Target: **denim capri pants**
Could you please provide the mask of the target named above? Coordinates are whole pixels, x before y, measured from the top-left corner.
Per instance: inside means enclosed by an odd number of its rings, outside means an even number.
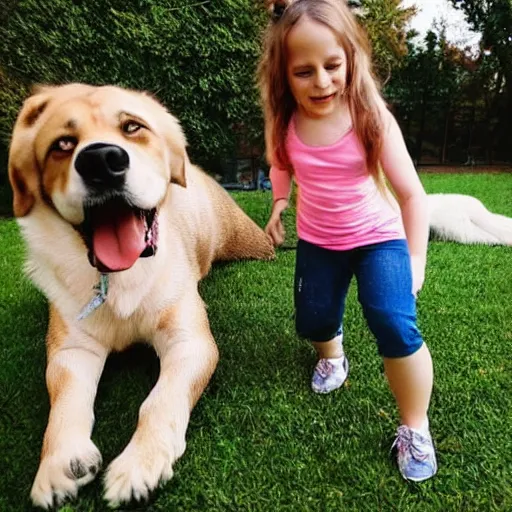
[[[344,251],[325,249],[300,239],[297,246],[294,295],[296,314],[296,330],[300,336],[314,342],[329,341],[336,335],[342,325],[346,296],[352,276],[355,275],[358,287],[358,299],[362,306],[364,316],[371,331],[376,338],[379,354],[388,358],[404,357],[412,354],[420,348],[423,342],[416,320],[416,303],[412,290],[412,278],[409,253],[406,240],[398,239],[360,247]]]

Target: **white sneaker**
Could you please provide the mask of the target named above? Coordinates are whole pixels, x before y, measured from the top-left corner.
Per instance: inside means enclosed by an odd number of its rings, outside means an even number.
[[[398,466],[401,474],[404,479],[416,482],[420,482],[428,479],[435,475],[437,471],[437,464],[435,451],[430,433],[427,428],[423,431],[410,428],[405,425],[401,425],[397,431],[397,436],[391,448],[396,449]]]
[[[315,393],[325,394],[341,387],[347,378],[349,368],[348,361],[345,355],[338,358],[322,358],[318,360],[314,370],[311,383],[312,389]]]

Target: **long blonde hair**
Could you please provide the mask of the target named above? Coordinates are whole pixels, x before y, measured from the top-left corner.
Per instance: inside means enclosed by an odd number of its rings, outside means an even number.
[[[304,16],[329,28],[336,36],[347,57],[346,93],[355,132],[365,151],[367,168],[372,175],[380,181],[379,158],[382,146],[383,132],[383,123],[382,114],[385,104],[380,94],[379,86],[372,72],[370,44],[364,31],[358,23],[344,0],[297,0],[293,2],[283,2],[289,4],[280,18],[270,22],[265,34],[262,55],[258,69],[258,79],[264,111],[266,150],[269,163],[283,169],[292,171],[289,156],[286,150],[286,134],[292,116],[297,106],[287,81],[287,63],[286,40],[291,29]]]

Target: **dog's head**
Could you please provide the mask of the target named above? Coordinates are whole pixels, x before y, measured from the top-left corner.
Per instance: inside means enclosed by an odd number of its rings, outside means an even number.
[[[163,106],[146,94],[109,86],[97,87],[80,84],[71,84],[57,87],[41,87],[25,101],[14,127],[9,156],[9,177],[14,193],[14,213],[18,218],[30,215],[40,202],[48,207],[79,231],[87,247],[90,263],[105,272],[124,270],[131,267],[138,258],[153,255],[158,243],[158,211],[167,193],[170,181],[186,187],[186,168],[188,161],[185,138],[178,122]]]

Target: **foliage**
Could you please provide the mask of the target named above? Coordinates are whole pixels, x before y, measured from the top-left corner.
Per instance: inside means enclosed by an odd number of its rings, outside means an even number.
[[[492,135],[501,139],[503,144],[509,147],[512,145],[512,134],[510,128],[510,120],[512,116],[512,0],[451,0],[452,4],[464,12],[468,21],[474,30],[482,34],[482,47],[486,62],[487,69],[497,75],[497,88],[504,87],[505,93],[501,106],[494,104],[494,110],[501,110],[500,123]]]
[[[409,50],[400,68],[395,69],[391,79],[385,89],[387,99],[394,106],[406,136],[410,151],[417,162],[428,163],[463,162],[467,164],[511,161],[510,145],[507,141],[511,117],[507,113],[508,91],[503,85],[506,81],[504,71],[494,55],[481,51],[475,55],[474,49],[460,49],[447,42],[445,28],[442,24],[429,32],[420,44],[408,42]]]
[[[475,31],[482,33],[482,42],[484,47],[492,52],[496,53],[498,58],[504,68],[512,69],[512,2],[509,0],[451,0],[451,2],[456,8],[460,9],[465,13],[467,20]]]
[[[2,156],[3,148],[2,142],[8,141],[12,127],[12,122],[15,118],[23,98],[27,95],[28,91],[25,84],[11,75],[8,75],[0,66],[0,111],[3,115],[0,119],[0,157]],[[0,172],[0,185],[2,182],[2,173]],[[1,164],[0,162],[0,170],[1,172]]]
[[[223,174],[222,160],[237,154],[244,157],[263,154],[262,120],[254,80],[254,73],[260,50],[260,35],[268,15],[261,0],[111,0],[76,1],[0,0],[0,184],[5,178],[4,153],[18,108],[33,83],[59,83],[78,81],[100,84],[111,83],[152,92],[181,120],[188,138],[192,158],[216,173]],[[401,123],[420,133],[422,110],[426,113],[425,130],[439,134],[452,123],[471,126],[474,111],[475,122],[490,128],[483,134],[489,162],[495,150],[503,160],[510,160],[512,105],[512,46],[509,41],[511,27],[510,0],[450,0],[463,10],[475,29],[483,32],[489,55],[480,54],[477,59],[449,46],[441,32],[435,33],[435,40],[425,46],[412,44],[406,27],[416,8],[403,8],[399,0],[349,0],[362,11],[361,20],[372,43],[376,73],[386,85],[385,92],[391,103],[395,103]],[[458,148],[453,154],[458,161],[464,161],[472,130],[454,136],[450,144]],[[454,121],[447,118],[446,112],[453,112]],[[417,139],[414,148],[423,146]],[[456,114],[454,108],[460,108],[462,114]]]
[[[239,151],[263,153],[262,120],[253,78],[260,49],[260,34],[267,17],[262,3],[251,0],[187,0],[138,0],[134,2],[95,0],[84,2],[64,0],[42,3],[37,0],[4,0],[4,22],[0,31],[0,121],[0,142],[7,143],[14,119],[22,100],[33,83],[62,83],[76,81],[98,84],[112,83],[153,92],[181,121],[187,134],[193,159],[205,164],[212,172],[220,172],[220,160]],[[404,24],[413,11],[400,9],[398,0],[366,0],[363,7],[367,15],[364,20],[375,49],[376,70],[386,78],[391,68],[397,65],[404,52]]]
[[[461,106],[464,102],[464,97],[457,94],[468,77],[468,73],[461,63],[463,55],[459,50],[448,43],[444,33],[438,35],[429,30],[423,46],[409,44],[409,51],[402,67],[395,72],[385,91],[388,101],[394,106],[402,122],[406,138],[409,143],[411,153],[415,156],[418,162],[421,157],[423,144],[427,129],[431,129],[438,138],[437,142],[441,147],[444,141],[438,137],[444,133],[438,127],[444,127],[448,121],[449,114]],[[414,147],[411,138],[412,119],[417,121],[417,134],[414,138]]]
[[[58,0],[42,3],[38,0],[19,0],[0,32],[0,67],[9,77],[24,84],[41,83],[60,83],[74,81],[102,84],[111,83],[152,92],[182,121],[195,157],[202,160],[232,153],[237,145],[237,131],[232,127],[243,125],[245,137],[258,141],[259,133],[254,128],[261,125],[259,108],[253,79],[259,48],[259,34],[265,18],[252,0],[201,0],[184,2],[180,0],[138,0],[130,3],[123,0],[76,2],[72,0]],[[14,118],[10,109],[0,128],[3,139]],[[9,109],[14,106],[11,99]]]
[[[362,0],[361,7],[364,14],[363,23],[368,33],[372,46],[375,68],[378,75],[384,82],[388,81],[392,69],[399,67],[407,52],[406,40],[407,36],[407,25],[416,12],[414,7],[405,8],[401,6],[401,0]]]

